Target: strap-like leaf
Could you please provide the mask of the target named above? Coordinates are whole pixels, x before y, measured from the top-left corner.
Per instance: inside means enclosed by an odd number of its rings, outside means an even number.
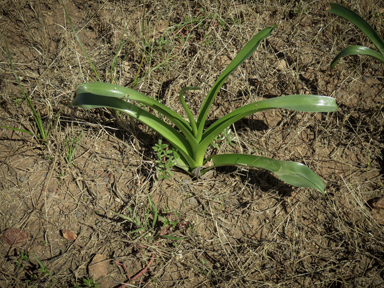
[[[196,122],[192,113],[187,105],[183,96],[186,91],[193,90],[200,90],[200,87],[184,87],[180,92],[179,96],[179,100],[187,114],[192,128],[193,134],[196,138],[197,134],[197,129]]]
[[[287,161],[281,161],[259,156],[239,154],[224,154],[220,155],[215,155],[210,158],[213,162],[215,167],[235,165],[236,166],[243,166],[261,168],[272,172],[282,180],[289,184],[300,187],[307,187],[315,189],[324,194],[325,190],[325,185],[321,178],[314,173],[311,169],[300,163]]]
[[[77,94],[76,98],[73,100],[72,105],[86,109],[90,109],[104,107],[115,109],[126,113],[142,122],[160,134],[176,147],[191,167],[193,168],[197,166],[191,155],[193,154],[190,144],[181,134],[172,127],[160,119],[148,112],[132,104],[120,99],[113,97],[93,94],[83,91]]]
[[[86,83],[79,85],[76,91],[76,97],[72,103],[76,103],[77,99],[81,95],[82,99],[88,94],[90,98],[93,95],[98,95],[107,97],[111,98],[120,98],[120,99],[136,101],[142,103],[159,112],[169,119],[185,136],[188,140],[192,147],[197,146],[197,142],[195,138],[192,133],[192,129],[189,125],[179,114],[175,112],[171,109],[164,105],[135,90],[117,85],[110,84],[110,83],[93,82],[91,83]],[[95,108],[93,107],[87,108],[82,102],[80,106],[86,109]]]
[[[263,100],[246,105],[235,110],[217,121],[204,132],[202,139],[195,151],[195,158],[197,163],[200,166],[204,158],[205,151],[214,138],[222,132],[225,128],[248,115],[266,110],[280,108],[306,112],[328,112],[337,111],[336,99],[327,96],[309,95],[288,95],[290,96],[279,97]]]
[[[339,60],[343,57],[351,55],[366,55],[374,58],[380,61],[384,64],[384,56],[377,52],[367,47],[362,46],[358,45],[353,45],[344,49],[335,57],[331,63],[331,68],[335,68]]]
[[[384,42],[377,33],[364,19],[354,12],[343,6],[335,3],[331,3],[331,9],[327,10],[329,12],[340,16],[348,20],[358,27],[364,34],[366,34],[378,49],[383,56],[384,54]]]
[[[271,34],[272,30],[276,27],[274,26],[268,27],[264,29],[255,35],[243,48],[236,56],[226,68],[222,73],[213,86],[205,99],[200,111],[197,122],[198,134],[197,140],[200,141],[203,131],[206,119],[210,108],[215,98],[225,81],[233,71],[249,57],[257,48],[260,42]]]

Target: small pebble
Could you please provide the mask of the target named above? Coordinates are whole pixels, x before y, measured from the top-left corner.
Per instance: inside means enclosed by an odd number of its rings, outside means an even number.
[[[278,71],[282,71],[286,69],[287,68],[287,64],[285,60],[280,60],[280,61],[277,68]]]
[[[76,212],[76,217],[78,218],[82,217],[82,213],[79,211]]]
[[[103,179],[104,184],[105,183],[108,183],[109,182],[109,178],[107,177]]]
[[[189,199],[189,203],[192,205],[193,205],[197,203],[197,201],[195,197],[193,197]]]
[[[117,173],[120,174],[122,173],[122,169],[117,169]]]
[[[23,183],[27,181],[25,180],[27,180],[25,176],[23,176],[19,178],[19,181]]]
[[[21,230],[16,228],[10,228],[4,232],[1,238],[1,240],[12,246],[13,245],[15,245],[24,243],[28,240],[30,235],[28,231]]]

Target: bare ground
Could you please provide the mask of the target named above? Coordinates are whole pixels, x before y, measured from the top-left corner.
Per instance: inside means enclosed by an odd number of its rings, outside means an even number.
[[[220,142],[220,149],[210,149],[207,153],[239,152],[304,163],[318,174],[328,184],[325,197],[313,190],[289,186],[263,170],[221,168],[213,178],[197,181],[178,171],[170,180],[157,180],[153,147],[159,136],[146,127],[127,118],[119,126],[112,112],[104,109],[86,111],[70,106],[77,85],[95,80],[95,76],[66,19],[62,5],[57,1],[3,1],[1,5],[0,30],[6,35],[17,75],[47,126],[61,112],[46,144],[27,134],[4,129],[0,130],[0,264],[0,287],[50,286],[69,287],[93,277],[100,287],[118,287],[151,264],[134,287],[333,287],[384,287],[384,212],[376,202],[384,195],[383,172],[384,134],[383,130],[384,66],[367,57],[346,57],[332,71],[329,67],[331,60],[343,47],[358,44],[374,48],[368,39],[350,23],[326,12],[327,3],[323,1],[231,1],[64,1],[65,5],[82,42],[103,81],[109,82],[109,69],[125,27],[129,23],[123,38],[127,42],[118,58],[117,84],[130,87],[137,77],[143,77],[134,89],[161,101],[179,113],[183,110],[177,100],[179,91],[185,86],[200,86],[202,90],[187,93],[187,102],[194,114],[198,113],[205,94],[236,53],[261,29],[277,23],[277,27],[250,58],[227,80],[214,103],[210,120],[218,119],[234,109],[257,100],[293,94],[317,94],[335,97],[339,106],[338,113],[302,113],[283,110],[268,111],[250,116],[231,127],[237,139],[234,147]],[[0,125],[37,131],[29,109],[12,74],[3,39],[1,37],[0,86]],[[380,35],[384,35],[384,7],[381,1],[358,1],[348,6],[368,21]],[[152,235],[134,231],[137,226],[115,215],[112,211],[132,217],[131,209],[143,223],[153,224],[148,194],[161,215],[172,221],[173,226],[158,220],[152,232],[183,239],[157,239]],[[68,142],[81,135],[72,163],[68,163]],[[18,243],[10,246],[6,240],[10,231],[19,234]],[[102,259],[95,272],[91,262],[98,254]],[[41,271],[36,258],[46,267],[50,275]],[[66,230],[75,233],[77,240],[68,239]],[[20,260],[27,253],[29,259]]]

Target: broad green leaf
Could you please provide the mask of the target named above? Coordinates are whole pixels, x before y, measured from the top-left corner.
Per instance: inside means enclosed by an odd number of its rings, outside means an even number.
[[[225,81],[234,70],[248,58],[250,57],[252,53],[256,50],[258,46],[261,41],[269,36],[276,25],[273,25],[262,30],[253,37],[243,48],[236,56],[226,68],[222,73],[215,83],[213,87],[212,87],[204,101],[198,116],[197,125],[198,131],[198,135],[197,139],[199,142],[202,135],[206,119],[210,108],[215,98]]]
[[[115,109],[126,113],[144,123],[167,139],[174,147],[176,147],[191,167],[196,167],[196,164],[192,157],[193,153],[189,142],[177,131],[172,127],[166,123],[150,113],[132,104],[118,98],[93,94],[83,90],[77,93],[77,97],[73,100],[72,105],[86,109],[91,109],[105,107]]]
[[[198,165],[201,167],[205,152],[210,143],[214,140],[216,136],[220,134],[225,128],[239,120],[251,114],[271,109],[281,108],[306,112],[330,112],[337,111],[336,99],[327,96],[309,95],[288,95],[290,96],[279,97],[263,100],[246,105],[235,110],[217,121],[204,132],[203,137],[196,149],[195,154],[195,158]]]
[[[333,3],[331,3],[331,9],[327,10],[329,12],[340,16],[346,19],[358,27],[374,44],[378,49],[383,56],[384,54],[384,43],[383,41],[377,33],[364,19],[354,12],[341,5]]]
[[[196,120],[195,120],[193,115],[186,103],[184,98],[183,95],[186,91],[193,90],[200,90],[200,87],[184,87],[180,92],[179,96],[179,100],[187,114],[191,125],[194,137],[198,136],[197,135],[197,131]]]
[[[215,167],[235,165],[236,166],[243,166],[261,168],[272,172],[282,180],[287,183],[295,186],[313,188],[324,194],[325,190],[325,185],[319,176],[310,169],[301,163],[286,161],[281,161],[259,156],[239,154],[224,154],[220,155],[215,155],[210,158],[213,162]]]
[[[103,96],[113,98],[120,98],[120,99],[136,101],[142,103],[159,112],[171,121],[185,136],[191,145],[193,147],[197,145],[197,142],[195,138],[192,134],[192,129],[186,121],[177,113],[173,111],[173,110],[151,98],[139,92],[129,88],[111,84],[109,83],[94,82],[90,83],[85,83],[78,86],[76,90],[76,97],[71,104],[77,106],[73,103],[77,103],[79,98],[91,97],[91,98],[95,95]],[[80,107],[86,109],[96,108],[94,107],[87,108],[82,102]],[[107,98],[104,103],[108,103]]]
[[[363,55],[370,56],[384,63],[384,56],[377,52],[367,47],[362,46],[358,45],[352,45],[342,50],[333,60],[331,64],[331,68],[335,68],[335,65],[336,67],[338,61],[343,57],[351,55]]]

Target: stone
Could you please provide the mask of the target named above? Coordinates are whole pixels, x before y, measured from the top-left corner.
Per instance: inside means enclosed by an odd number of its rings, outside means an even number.
[[[25,242],[29,239],[29,233],[30,232],[15,228],[9,228],[11,229],[6,230],[4,234],[2,235],[1,240],[12,246],[13,245],[23,244]]]
[[[77,236],[73,231],[69,230],[62,230],[62,234],[64,238],[70,241],[73,241],[77,239]]]
[[[108,261],[105,261],[106,257],[104,255],[100,254],[96,254],[92,260],[92,261],[88,266],[88,272],[91,279],[92,277],[95,281],[96,280],[108,274]]]

